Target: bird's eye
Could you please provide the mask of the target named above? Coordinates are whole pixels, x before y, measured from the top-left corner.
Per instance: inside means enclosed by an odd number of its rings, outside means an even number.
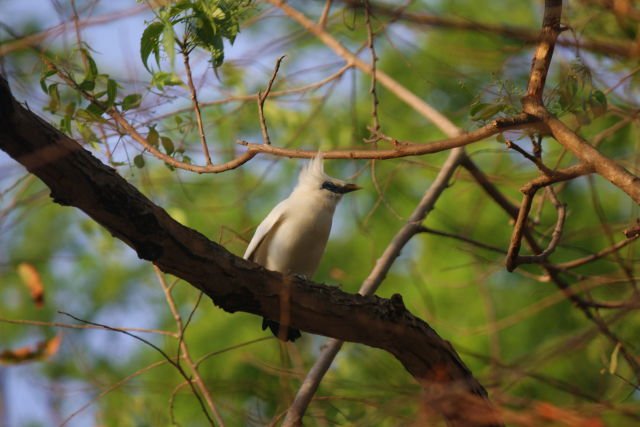
[[[324,181],[321,187],[323,189],[325,189],[334,193],[339,193],[340,191],[338,186],[332,182],[328,181]]]

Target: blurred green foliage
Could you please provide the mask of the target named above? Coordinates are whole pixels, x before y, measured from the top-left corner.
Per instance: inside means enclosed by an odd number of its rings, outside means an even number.
[[[152,146],[181,161],[203,164],[197,129],[181,68],[172,65],[176,27],[186,32],[192,45],[205,51],[194,71],[205,83],[200,91],[205,128],[215,164],[232,159],[240,151],[235,140],[259,141],[260,133],[255,99],[244,96],[265,88],[277,56],[287,55],[266,106],[265,117],[274,145],[312,150],[363,147],[371,119],[370,78],[352,71],[319,88],[282,97],[277,92],[317,81],[342,67],[321,43],[283,17],[268,16],[267,6],[256,4],[247,10],[245,2],[181,1],[159,10],[141,33],[141,58],[146,68],[151,54],[161,70],[134,83],[118,76],[117,68],[89,49],[75,50],[64,65],[76,75],[81,88],[128,115]],[[507,274],[503,265],[505,255],[437,235],[421,234],[405,248],[378,293],[384,297],[400,292],[409,311],[424,319],[453,344],[474,373],[502,406],[525,413],[537,402],[545,402],[589,416],[600,417],[611,426],[635,425],[624,413],[640,410],[636,378],[621,357],[614,372],[609,372],[614,347],[552,284],[536,280],[543,270],[529,265]],[[151,265],[136,258],[136,254],[77,210],[52,204],[45,187],[14,168],[0,182],[0,318],[78,323],[58,312],[115,327],[140,327],[176,332],[176,325]],[[199,175],[166,166],[133,143],[93,105],[85,101],[42,66],[46,110],[65,132],[92,146],[93,151],[178,220],[241,255],[256,225],[293,188],[301,162],[259,156],[238,169],[215,175]],[[467,130],[517,110],[526,82],[532,49],[523,42],[491,34],[409,24],[380,14],[373,19],[380,68]],[[208,425],[196,400],[178,372],[166,363],[143,372],[149,365],[164,360],[154,349],[119,333],[89,329],[64,329],[62,350],[45,363],[31,365],[43,384],[63,388],[57,412],[61,421],[89,401],[96,426]],[[325,339],[308,334],[285,352],[278,342],[260,330],[261,319],[247,314],[222,312],[187,283],[176,282],[172,293],[184,321],[192,315],[184,336],[194,360],[214,352],[199,369],[227,425],[266,425],[284,412]],[[431,183],[447,153],[375,162],[326,161],[329,175],[355,178],[366,190],[345,198],[338,210],[332,236],[316,279],[354,293]],[[419,387],[390,354],[348,342],[330,370],[308,412],[305,425],[411,426],[424,415]],[[606,91],[634,69],[634,62],[565,47],[557,49],[546,92],[550,108],[589,141],[637,110],[638,78],[634,72],[618,89]],[[561,243],[550,261],[563,262],[594,253],[622,239],[621,232],[640,212],[627,196],[596,176],[558,186],[559,197],[569,211]],[[507,250],[512,229],[511,219],[461,169],[424,224]],[[407,10],[501,25],[519,25],[536,32],[542,15],[540,2],[511,1],[496,3],[461,0],[445,2],[415,2]],[[632,245],[565,278],[578,286],[594,286],[594,300],[627,301],[633,294],[638,250]],[[519,187],[539,174],[533,165],[494,139],[469,146],[469,155],[514,205],[520,203]],[[378,89],[381,130],[397,139],[424,142],[442,138],[442,133],[383,88]],[[579,36],[634,40],[636,27],[598,7],[567,7],[565,19]],[[335,5],[327,29],[353,50],[364,45],[367,33],[362,13]],[[637,124],[635,118],[603,140],[600,150],[631,168],[638,166]],[[0,323],[0,351],[54,335],[57,328]],[[599,312],[612,329],[637,356],[640,316],[632,310],[614,321],[616,311]],[[15,270],[22,261],[35,265],[46,284],[46,307],[36,310]],[[538,217],[535,235],[545,246],[556,219],[552,204],[537,200],[531,215]],[[555,141],[543,139],[543,158],[549,167],[565,167],[575,162]],[[135,332],[176,356],[179,341],[164,335]],[[320,3],[292,2],[295,6],[317,19],[322,8]],[[29,61],[18,52],[8,58],[10,71]],[[15,73],[20,84],[38,86],[37,77]],[[508,135],[530,152],[528,135]],[[120,381],[138,371],[139,375],[111,389]],[[223,39],[236,43],[223,49]]]

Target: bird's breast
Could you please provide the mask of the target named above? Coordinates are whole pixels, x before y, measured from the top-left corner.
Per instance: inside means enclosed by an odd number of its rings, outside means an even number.
[[[332,220],[332,212],[328,214],[322,211],[315,211],[308,209],[298,209],[287,213],[268,243],[267,254],[267,268],[287,274],[292,273],[312,277],[317,269],[325,249],[330,232]]]

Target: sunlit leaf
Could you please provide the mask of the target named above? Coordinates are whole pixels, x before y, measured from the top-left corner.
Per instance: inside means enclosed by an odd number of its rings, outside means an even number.
[[[29,290],[32,300],[37,307],[40,308],[44,305],[44,286],[40,274],[33,264],[23,262],[18,265],[17,269],[20,277],[23,283]]]
[[[39,342],[34,346],[27,346],[9,350],[0,351],[0,364],[13,365],[44,360],[54,355],[58,352],[63,335],[59,334],[47,340]]]

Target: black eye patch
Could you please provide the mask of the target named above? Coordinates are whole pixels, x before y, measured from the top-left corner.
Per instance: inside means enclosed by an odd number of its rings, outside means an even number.
[[[332,182],[328,181],[324,181],[321,187],[323,189],[325,189],[334,193],[340,194],[343,192],[341,187]]]

